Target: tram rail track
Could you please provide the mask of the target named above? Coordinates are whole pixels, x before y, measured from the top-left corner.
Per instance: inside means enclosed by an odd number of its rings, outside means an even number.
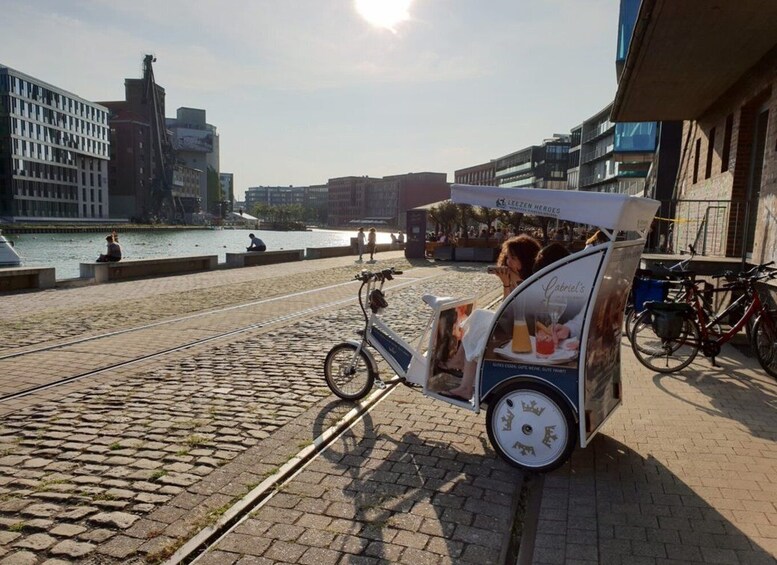
[[[195,564],[209,549],[214,547],[248,518],[251,514],[269,501],[283,486],[289,482],[380,403],[387,398],[401,381],[396,378],[385,382],[385,387],[376,390],[366,398],[356,403],[354,407],[336,423],[316,437],[311,444],[304,448],[294,456],[275,473],[267,478],[233,505],[220,517],[216,523],[203,529],[191,538],[169,558],[165,561],[163,565],[182,565]]]
[[[0,395],[0,406],[14,400],[88,378],[103,373],[165,356],[184,350],[249,332],[274,326],[350,303],[356,300],[352,295],[346,298],[331,301],[312,307],[299,309],[255,323],[249,324],[166,348],[85,371],[46,383],[30,387],[8,394]],[[179,323],[194,319],[223,314],[240,309],[249,308],[311,294],[316,294],[330,289],[357,284],[355,280],[324,287],[291,293],[276,297],[221,308],[178,317],[143,325],[81,338],[0,356],[0,362],[81,345],[114,337]],[[430,276],[406,278],[392,285],[389,289],[398,289],[440,276],[438,273]]]
[[[195,565],[208,550],[217,547],[219,543],[238,528],[255,511],[259,509],[287,484],[371,411],[390,395],[403,381],[395,375],[392,379],[382,381],[384,386],[376,388],[368,397],[356,403],[353,408],[336,423],[316,437],[310,445],[304,448],[294,456],[275,473],[266,479],[229,508],[214,524],[203,528],[170,556],[162,565]],[[491,309],[501,301],[501,296],[488,298],[485,309]]]

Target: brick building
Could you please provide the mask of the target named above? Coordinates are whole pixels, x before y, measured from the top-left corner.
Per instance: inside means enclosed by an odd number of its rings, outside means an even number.
[[[345,177],[328,180],[329,216],[329,224],[333,226],[345,226],[354,221],[405,229],[406,211],[415,207],[450,198],[450,186],[447,182],[445,173],[422,172],[388,176],[381,179],[369,177]]]
[[[707,254],[732,256],[755,262],[777,259],[777,25],[777,3],[769,0],[745,0],[733,2],[642,0],[612,111],[613,119],[620,121],[683,120],[679,171],[675,188],[677,215],[688,219],[674,226],[673,242],[676,251],[688,241],[705,241]],[[705,202],[693,213],[683,213],[683,201]]]
[[[480,186],[496,186],[495,165],[495,160],[490,160],[489,162],[454,171],[454,182],[457,184],[466,184]]]

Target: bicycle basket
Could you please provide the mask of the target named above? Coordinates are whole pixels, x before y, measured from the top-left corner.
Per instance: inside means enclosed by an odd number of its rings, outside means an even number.
[[[633,292],[635,312],[642,312],[645,308],[645,303],[651,301],[664,302],[668,295],[669,282],[664,280],[659,280],[647,278],[635,278],[633,286]]]
[[[645,304],[645,308],[651,312],[652,316],[652,326],[653,330],[658,337],[665,340],[677,339],[682,333],[684,322],[693,311],[689,304],[683,303],[659,302],[651,301]]]

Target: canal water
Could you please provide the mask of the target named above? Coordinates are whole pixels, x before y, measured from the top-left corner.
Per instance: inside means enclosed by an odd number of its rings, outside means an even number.
[[[248,234],[252,232],[264,241],[268,250],[299,249],[310,247],[332,247],[350,245],[350,238],[356,236],[356,231],[317,230],[288,232],[238,229],[208,230],[165,230],[122,233],[119,228],[119,241],[125,259],[133,259],[194,255],[218,255],[220,264],[226,262],[226,252],[243,252],[250,242]],[[79,277],[79,263],[93,261],[106,250],[105,233],[5,234],[7,239],[12,241],[23,262],[23,266],[37,266],[56,267],[56,280],[61,280]],[[378,232],[377,243],[387,243],[391,241],[390,234]]]

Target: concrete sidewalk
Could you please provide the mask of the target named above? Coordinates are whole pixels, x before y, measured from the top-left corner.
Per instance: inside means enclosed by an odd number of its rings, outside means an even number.
[[[656,375],[639,364],[625,341],[622,350],[624,404],[589,447],[575,452],[569,465],[545,477],[537,520],[532,563],[543,564],[579,563],[653,564],[720,563],[724,564],[775,563],[777,554],[777,383],[761,369],[756,360],[727,345],[718,359],[721,368],[714,368],[701,356],[680,374]]]

